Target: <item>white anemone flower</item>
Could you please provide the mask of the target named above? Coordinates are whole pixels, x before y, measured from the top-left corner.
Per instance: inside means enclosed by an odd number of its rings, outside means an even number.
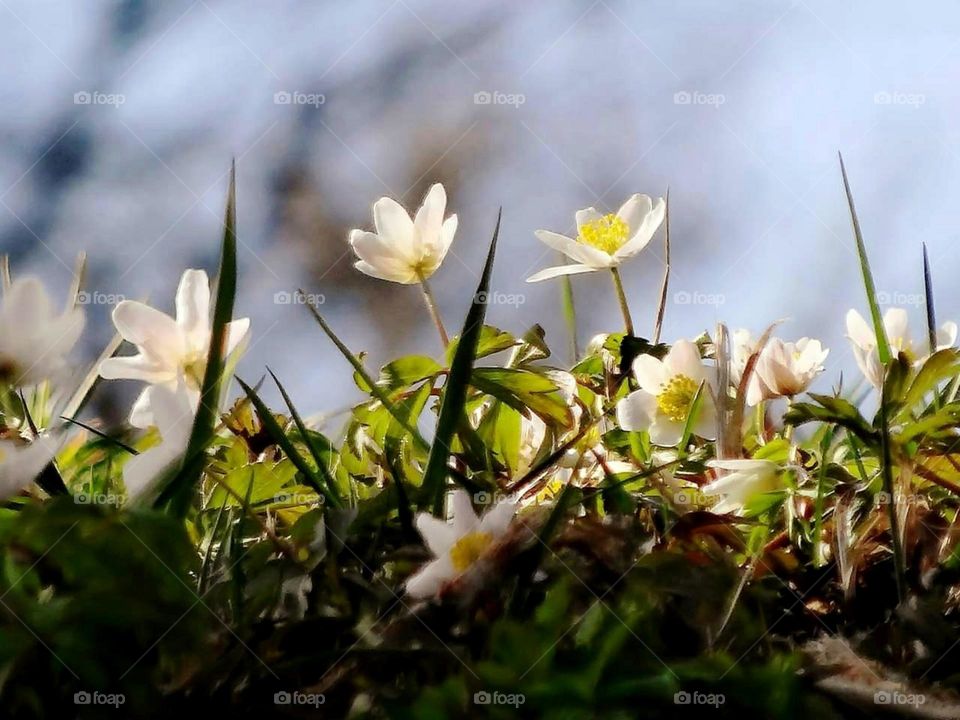
[[[846,316],[847,335],[851,342],[857,364],[868,381],[878,389],[883,386],[884,370],[880,361],[876,337],[873,327],[855,310],[851,309]],[[918,352],[910,335],[907,311],[901,308],[888,308],[883,317],[883,322],[889,346],[893,355],[904,353],[912,362],[926,357],[926,352]],[[942,324],[937,334],[937,350],[953,347],[957,341],[958,328],[955,322],[949,321]]]
[[[460,488],[451,493],[451,519],[448,523],[427,513],[420,513],[416,521],[417,527],[427,547],[435,558],[407,580],[406,591],[412,597],[419,599],[435,597],[445,585],[465,572],[491,548],[497,539],[504,535],[516,512],[517,504],[513,499],[502,499],[480,518],[474,512],[469,494]]]
[[[27,276],[13,280],[0,305],[0,383],[7,383],[15,387],[31,386],[52,378],[66,367],[65,357],[77,342],[84,328],[85,318],[83,310],[75,307],[62,312],[56,311],[42,283],[35,277]]]
[[[602,214],[592,206],[575,213],[578,235],[576,239],[546,230],[536,230],[536,237],[551,248],[558,250],[576,262],[545,269],[528,278],[526,282],[536,282],[560,276],[615,269],[645,248],[663,221],[666,207],[663,198],[658,198],[655,203],[648,195],[634,194],[620,207],[616,214]]]
[[[159,444],[129,459],[123,467],[123,478],[127,493],[127,501],[134,501],[155,487],[156,482],[182,458],[186,450],[194,419],[195,404],[182,379],[173,389],[160,385],[150,386],[145,393],[161,438]]]
[[[99,374],[106,379],[131,379],[175,389],[179,378],[184,380],[193,408],[197,406],[211,340],[210,289],[207,274],[204,270],[188,269],[183,274],[176,295],[176,319],[143,303],[125,300],[118,304],[112,314],[114,324],[122,337],[137,347],[138,355],[110,358],[101,362]],[[152,395],[147,387],[136,402],[129,418],[132,425],[143,428],[155,424],[149,399]],[[225,355],[233,354],[249,334],[249,318],[241,318],[227,324]]]
[[[28,443],[18,439],[0,439],[0,499],[5,499],[19,492],[32,482],[54,458],[61,443],[49,435],[43,434]]]
[[[748,388],[746,402],[753,407],[763,400],[781,397],[792,397],[806,390],[817,375],[824,370],[823,363],[829,353],[818,340],[804,337],[795,342],[785,342],[777,338],[770,338],[758,357]]]
[[[431,186],[414,218],[396,201],[387,197],[380,198],[373,206],[375,232],[353,229],[348,240],[359,259],[354,268],[372,277],[403,284],[417,284],[432,276],[445,258],[456,232],[458,220],[456,214],[444,219],[447,199],[444,187],[438,183]]]
[[[723,514],[734,512],[742,513],[749,502],[758,495],[778,490],[781,486],[779,478],[780,468],[776,463],[768,460],[744,459],[734,460],[712,460],[707,463],[709,467],[725,471],[725,475],[716,479],[700,488],[701,493],[705,495],[721,495],[721,499],[712,509],[714,513]]]
[[[714,381],[712,369],[704,367],[697,344],[686,340],[680,340],[674,344],[662,361],[648,354],[638,356],[633,364],[633,371],[641,388],[619,401],[617,408],[618,423],[622,429],[630,431],[648,430],[652,443],[662,446],[674,446],[681,440],[693,399],[702,383],[704,384],[699,412],[692,429],[693,434],[708,440],[716,437],[716,411],[712,397]]]

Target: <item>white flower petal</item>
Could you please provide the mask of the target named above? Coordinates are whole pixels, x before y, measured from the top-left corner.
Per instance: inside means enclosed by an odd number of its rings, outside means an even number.
[[[449,552],[450,548],[455,544],[458,538],[455,530],[451,524],[443,520],[434,517],[428,513],[419,513],[416,520],[416,526],[425,544],[435,557],[439,557]]]
[[[471,498],[469,494],[460,487],[450,493],[450,508],[452,523],[457,536],[460,537],[476,530],[479,525],[479,520],[473,509]]]
[[[672,447],[677,445],[680,441],[683,435],[684,424],[677,422],[671,420],[664,415],[658,414],[655,418],[649,429],[650,439],[654,444],[665,447]]]
[[[164,313],[140,302],[124,300],[115,307],[112,315],[115,326],[124,339],[136,345],[152,357],[175,366],[185,350],[184,339],[174,319]]]
[[[416,599],[426,599],[434,597],[442,588],[444,584],[455,577],[455,572],[448,552],[425,565],[406,581],[405,588],[408,595]]]
[[[99,375],[105,379],[124,379],[141,380],[151,383],[166,383],[176,379],[176,372],[165,364],[159,362],[154,358],[141,354],[131,356],[125,356],[108,358],[101,362],[99,369]]]
[[[631,238],[613,254],[617,259],[624,260],[637,254],[647,246],[662,223],[665,216],[665,203],[662,198],[658,198],[656,203],[650,207],[651,199],[645,195],[635,195],[619,210],[618,215],[627,222]],[[642,211],[642,218],[638,219]]]
[[[511,500],[501,500],[495,506],[485,513],[480,520],[479,531],[484,532],[488,532],[495,538],[504,534],[515,516],[518,504]]]
[[[441,238],[441,231],[447,200],[445,191],[441,183],[436,183],[430,187],[414,219],[415,237],[420,244],[419,253],[421,257],[425,257],[436,254],[439,249]]]
[[[618,402],[616,409],[618,425],[625,431],[640,431],[648,429],[656,416],[657,408],[656,396],[642,390],[638,390],[631,393]]]
[[[527,278],[526,282],[531,283],[537,282],[562,276],[587,273],[597,271],[597,268],[592,267],[580,264],[571,264],[547,268],[542,270]]]
[[[208,345],[210,334],[210,288],[207,274],[204,270],[188,269],[182,275],[176,294],[176,322],[184,336],[190,349],[198,349]]]
[[[632,368],[635,376],[641,388],[652,395],[656,395],[660,393],[664,384],[670,380],[670,373],[663,361],[648,354],[641,354],[634,360]]]
[[[611,267],[615,264],[607,253],[563,235],[545,230],[537,230],[534,235],[542,242],[550,247],[563,253],[577,262],[598,269]]]
[[[412,268],[396,271],[373,265],[360,259],[354,265],[355,269],[371,277],[398,283],[403,284],[414,284],[419,282],[419,279]]]
[[[248,339],[250,330],[250,318],[239,318],[228,323],[226,327],[226,354],[229,355],[240,348],[242,351],[241,345]]]
[[[896,345],[898,340],[909,340],[909,333],[908,329],[909,319],[907,312],[902,308],[889,308],[884,315],[883,322],[888,339],[892,345]]]
[[[575,213],[576,224],[578,231],[580,235],[583,225],[594,222],[602,218],[603,214],[599,212],[596,208],[591,206],[587,208],[579,210]]]
[[[851,309],[846,316],[846,322],[847,334],[853,343],[862,348],[867,349],[876,345],[876,340],[874,332],[857,310]]]
[[[374,204],[373,210],[375,227],[378,235],[382,237],[387,244],[395,249],[395,252],[413,260],[417,253],[415,245],[415,231],[414,224],[406,210],[394,200],[388,197],[383,197]]]

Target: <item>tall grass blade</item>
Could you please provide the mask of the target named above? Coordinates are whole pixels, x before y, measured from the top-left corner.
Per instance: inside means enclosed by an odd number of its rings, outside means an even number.
[[[451,442],[464,413],[469,381],[474,365],[477,347],[484,321],[487,304],[481,301],[488,294],[502,214],[500,210],[481,278],[465,320],[444,389],[434,441],[431,447],[422,485],[423,501],[432,505],[434,515],[442,513],[444,489],[447,477]]]

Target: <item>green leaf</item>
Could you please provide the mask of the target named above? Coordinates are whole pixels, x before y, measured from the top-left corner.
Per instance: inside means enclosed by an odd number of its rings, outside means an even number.
[[[180,517],[184,516],[194,496],[194,491],[199,481],[205,465],[202,455],[213,438],[218,415],[224,369],[227,325],[232,319],[237,280],[236,237],[236,170],[235,163],[231,166],[224,224],[224,230],[210,343],[198,406],[180,472],[176,473],[159,494],[157,504],[166,503],[173,514]]]
[[[810,422],[821,422],[838,424],[853,432],[862,440],[871,444],[876,444],[879,439],[874,429],[863,417],[857,408],[848,401],[838,397],[810,393],[810,397],[820,405],[815,405],[811,403],[793,403],[784,416],[784,423],[797,426]]]
[[[572,414],[557,385],[547,376],[528,370],[513,368],[474,368],[469,383],[477,389],[500,400],[528,418],[531,411],[536,414],[547,423],[567,427],[572,424]]]
[[[443,369],[436,361],[429,357],[420,355],[412,355],[397,359],[383,366],[378,381],[380,385],[390,389],[404,388],[433,377],[440,373]]]
[[[507,350],[517,345],[521,342],[511,334],[493,326],[483,325],[475,353],[475,360]],[[446,353],[448,364],[452,364],[460,341],[460,337],[454,337],[448,346]]]
[[[880,361],[883,365],[888,364],[892,357],[885,329],[876,296],[876,290],[855,207],[842,156],[838,153],[843,181],[851,217],[864,286],[876,336],[878,353]]]
[[[902,400],[903,410],[896,420],[900,420],[921,402],[927,394],[933,392],[941,381],[956,376],[960,371],[960,352],[953,348],[949,348],[935,352],[925,361],[904,395]]]
[[[490,247],[481,278],[465,320],[451,363],[450,371],[444,389],[434,441],[431,447],[423,482],[424,501],[432,504],[434,514],[439,516],[442,510],[444,490],[450,453],[450,445],[463,415],[471,373],[481,337],[487,304],[477,299],[488,295],[502,212],[498,216]]]

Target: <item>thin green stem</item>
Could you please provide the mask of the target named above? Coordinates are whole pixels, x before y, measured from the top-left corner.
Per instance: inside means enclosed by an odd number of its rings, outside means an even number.
[[[432,292],[426,278],[422,273],[418,273],[420,283],[426,306],[433,322],[438,330],[442,343],[445,349],[449,344],[449,339]]]
[[[623,285],[619,271],[617,267],[612,267],[610,269],[621,310],[625,324],[625,331],[627,335],[634,336],[634,329]]]

